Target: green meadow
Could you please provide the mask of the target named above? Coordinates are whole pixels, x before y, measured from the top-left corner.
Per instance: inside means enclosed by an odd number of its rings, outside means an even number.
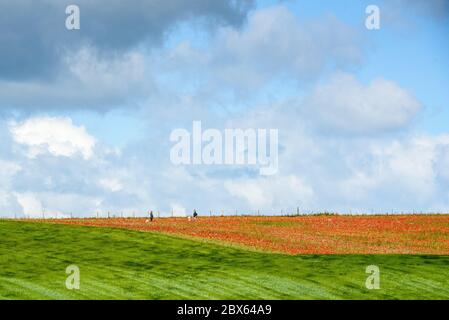
[[[290,255],[259,252],[207,242],[154,233],[115,229],[0,220],[0,299],[449,299],[449,256],[400,255]],[[80,271],[80,288],[75,290],[66,289],[66,268],[70,265],[77,265]],[[366,289],[365,282],[368,276],[366,269],[370,264],[380,267],[380,289]]]

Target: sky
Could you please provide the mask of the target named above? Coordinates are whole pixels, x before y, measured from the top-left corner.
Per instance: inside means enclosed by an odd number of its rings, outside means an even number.
[[[0,8],[0,216],[34,217],[107,215],[144,215],[150,210],[166,215],[187,215],[196,210],[201,214],[259,213],[270,214],[325,211],[346,213],[449,212],[449,0],[365,0],[319,1],[193,0],[64,1],[2,0]],[[192,132],[194,121],[200,121],[204,129],[274,129],[278,130],[278,170],[273,175],[260,175],[260,166],[252,164],[174,164],[170,156],[174,144],[169,137],[177,128]],[[368,5],[377,5],[380,11],[380,29],[368,30],[365,25]],[[80,29],[66,29],[66,7],[73,4],[79,7]]]

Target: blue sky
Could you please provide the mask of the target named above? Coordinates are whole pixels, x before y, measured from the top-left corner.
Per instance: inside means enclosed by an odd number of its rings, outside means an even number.
[[[449,4],[446,0],[310,1],[258,1],[246,0],[213,2],[170,0],[163,3],[143,0],[110,1],[106,11],[100,2],[79,0],[81,29],[69,31],[65,27],[65,7],[72,2],[54,0],[41,4],[26,0],[7,1],[0,5],[0,52],[0,195],[0,215],[66,215],[70,212],[82,215],[104,212],[144,213],[149,210],[159,210],[164,213],[218,210],[274,213],[287,210],[357,212],[426,211],[449,211],[449,40]],[[279,130],[279,171],[273,176],[260,176],[253,166],[187,165],[175,166],[170,160],[170,133],[177,128],[191,129],[195,119],[208,128],[274,128]],[[380,7],[381,30],[367,30],[365,9],[370,3]]]

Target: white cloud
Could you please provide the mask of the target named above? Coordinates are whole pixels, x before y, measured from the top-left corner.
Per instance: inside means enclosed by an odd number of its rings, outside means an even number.
[[[83,126],[75,126],[70,118],[45,117],[39,117],[35,118],[31,118],[21,123],[10,123],[10,132],[15,142],[28,147],[28,157],[34,158],[43,153],[47,152],[55,156],[60,156],[71,157],[79,153],[87,160],[93,156],[93,149],[96,143],[96,139],[92,136],[88,134]]]
[[[436,137],[420,136],[415,137],[404,143],[394,143],[389,147],[379,151],[378,155],[384,158],[389,170],[388,175],[389,181],[396,184],[401,184],[400,188],[410,193],[418,199],[427,199],[433,196],[437,190],[436,181],[437,173],[435,169],[434,164],[438,157],[437,150],[443,146],[449,147],[449,135],[441,135]]]
[[[11,217],[11,214],[19,209],[16,199],[10,192],[11,188],[11,184],[14,179],[16,175],[22,171],[22,167],[18,164],[11,161],[7,161],[0,159],[0,216],[7,216]]]
[[[304,183],[300,177],[293,175],[287,175],[285,176],[278,176],[267,178],[244,179],[228,180],[225,183],[225,187],[228,192],[232,196],[245,200],[250,207],[254,209],[266,209],[294,207],[310,204],[314,197],[314,192],[312,188]]]
[[[100,55],[94,48],[88,47],[83,47],[79,51],[69,54],[66,58],[66,63],[67,67],[70,71],[70,75],[74,77],[75,81],[81,89],[79,94],[81,100],[83,95],[88,94],[91,99],[109,101],[124,101],[126,96],[131,96],[141,94],[145,83],[148,92],[148,78],[145,77],[146,69],[145,58],[143,54],[137,51],[132,51],[122,56],[105,57]]]
[[[123,186],[120,180],[119,179],[111,178],[103,178],[105,179],[100,179],[99,182],[100,185],[107,190],[114,192],[115,192],[119,191],[123,189]]]
[[[264,189],[261,184],[256,181],[226,181],[225,186],[230,195],[246,200],[250,206],[255,207],[260,207],[264,208],[272,204],[273,199],[271,194]]]
[[[352,199],[352,201],[361,201],[365,200],[370,197],[370,192],[372,192],[375,188],[379,186],[379,177],[376,175],[372,175],[368,172],[364,172],[363,170],[357,169],[351,174],[351,176],[337,183],[339,191],[347,200]]]
[[[43,207],[41,202],[37,198],[34,194],[30,193],[15,193],[16,198],[18,202],[21,206],[25,215],[31,217],[42,217],[43,211]]]
[[[206,78],[204,82],[207,86],[215,85],[222,90],[232,88],[238,90],[259,87],[280,79],[292,81],[315,79],[325,71],[329,65],[336,65],[343,68],[347,66],[358,65],[362,59],[361,40],[358,30],[349,26],[333,16],[326,16],[306,21],[301,20],[284,5],[276,5],[258,10],[250,14],[246,25],[240,29],[229,27],[221,28],[206,50],[193,47],[188,41],[184,41],[177,46],[166,56],[170,57],[166,62],[175,72],[181,70],[190,74],[196,81],[200,75]],[[181,75],[179,79],[184,79],[186,75]]]
[[[274,104],[266,109],[259,108],[237,120],[233,120],[234,125],[242,127],[275,127],[280,128],[279,174],[272,180],[263,180],[257,177],[227,179],[225,185],[226,191],[232,196],[242,201],[240,205],[248,204],[252,207],[292,207],[298,205],[306,210],[314,210],[347,211],[351,209],[368,212],[372,210],[388,212],[392,210],[426,210],[439,203],[439,208],[449,208],[449,199],[446,192],[441,192],[447,185],[446,155],[449,140],[447,135],[427,135],[410,130],[386,135],[367,135],[356,132],[340,135],[323,134],[308,125],[313,113],[303,118],[292,102]],[[296,176],[300,182],[295,185],[286,178]],[[317,128],[323,124],[316,122]],[[387,119],[389,113],[385,111]]]
[[[377,133],[402,127],[408,124],[421,108],[421,104],[407,91],[391,81],[380,78],[374,80],[367,85],[360,83],[353,75],[338,73],[331,78],[328,83],[317,87],[311,96],[306,99],[305,104],[308,114],[315,118],[318,123],[329,128],[351,133]]]
[[[340,196],[340,203],[346,203],[348,207],[355,204],[368,210],[370,206],[377,210],[381,209],[385,211],[395,209],[415,210],[419,208],[430,208],[433,204],[442,202],[446,196],[441,193],[438,183],[441,174],[435,166],[440,160],[439,149],[449,147],[449,135],[432,136],[418,135],[398,140],[391,141],[377,140],[366,141],[364,145],[352,149],[350,153],[345,155],[348,174],[339,178],[337,174],[327,178],[336,186],[335,193]],[[349,149],[348,144],[344,150]]]
[[[434,162],[435,169],[439,177],[445,181],[445,182],[449,183],[449,144],[444,145],[440,146],[436,149],[437,157],[435,161]]]
[[[222,64],[221,75],[233,82],[243,78],[246,81],[257,83],[264,78],[268,79],[276,75],[288,73],[297,78],[307,78],[319,74],[332,59],[336,64],[357,63],[362,59],[357,37],[357,32],[330,15],[319,21],[301,21],[283,5],[279,5],[256,11],[249,17],[247,26],[242,31],[231,28],[224,28],[219,35],[217,41],[216,55]]]
[[[4,179],[8,179],[8,180],[18,172],[22,170],[22,167],[18,164],[14,162],[10,161],[7,161],[0,159],[0,181],[2,181],[2,185],[4,185],[3,181]]]

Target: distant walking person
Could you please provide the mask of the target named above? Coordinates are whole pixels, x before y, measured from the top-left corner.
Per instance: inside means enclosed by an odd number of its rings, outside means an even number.
[[[197,210],[194,210],[193,217],[195,220],[197,218],[198,214],[196,211]]]
[[[152,223],[154,216],[153,215],[153,211],[151,211],[150,214],[150,220]]]

